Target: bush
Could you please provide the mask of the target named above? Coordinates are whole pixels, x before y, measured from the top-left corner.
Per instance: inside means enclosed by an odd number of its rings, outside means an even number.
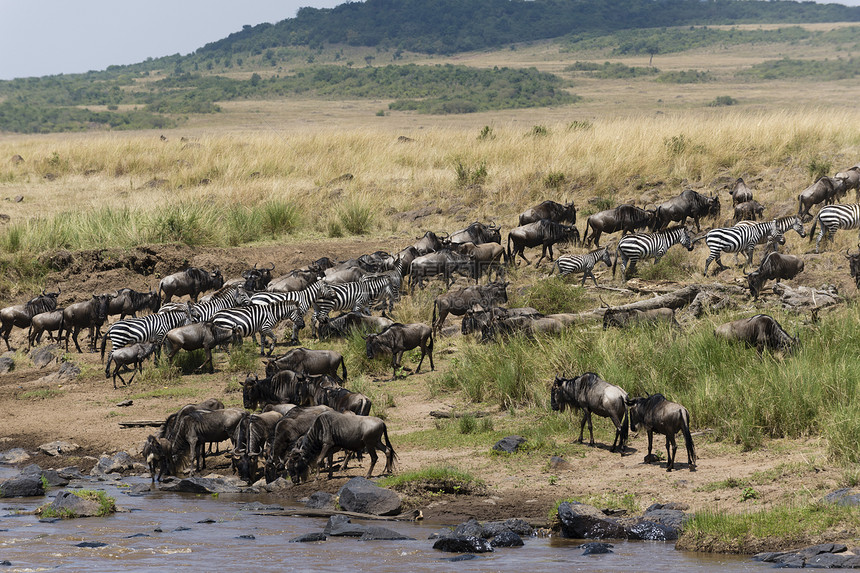
[[[735,105],[739,102],[730,96],[717,96],[716,98],[707,104],[710,107],[730,106]]]
[[[360,235],[369,233],[374,223],[374,208],[362,201],[356,199],[352,199],[344,203],[338,211],[338,218],[343,228],[352,235]]]

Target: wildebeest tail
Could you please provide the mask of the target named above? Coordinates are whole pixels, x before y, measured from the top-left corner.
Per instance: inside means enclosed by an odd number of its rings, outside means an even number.
[[[105,378],[109,378],[110,376],[109,372],[110,368],[110,365],[113,358],[112,356],[112,352],[108,355],[108,359],[106,363],[105,370]]]
[[[388,450],[387,456],[388,461],[386,470],[391,472],[395,471],[394,470],[395,463],[398,457],[390,441],[387,431],[387,425],[383,423],[383,430],[384,444]]]
[[[815,232],[816,227],[819,221],[820,214],[820,210],[819,212],[813,219],[812,225],[808,234],[809,236],[809,241],[812,243]]]
[[[105,355],[106,344],[108,337],[110,333],[106,332],[102,337],[101,348],[101,360],[104,361]],[[58,336],[59,338],[59,334],[58,332]],[[61,330],[62,332],[62,327]]]
[[[622,456],[623,456],[629,434],[629,410],[625,405],[624,410],[624,414],[622,420],[622,424],[620,434],[620,444],[619,448]]]
[[[691,466],[696,466],[696,456],[689,424],[689,413],[685,410],[682,411],[682,431],[685,441],[688,456]]]
[[[342,357],[341,359],[341,364],[343,376],[343,381],[346,382],[347,380],[347,370],[346,366],[345,361]]]
[[[613,262],[612,268],[613,274],[613,278],[615,277],[617,264],[620,253],[620,243],[619,241],[619,246],[616,247],[616,256]]]
[[[511,234],[509,233],[507,241],[507,254],[508,260],[509,262],[513,262],[512,256],[511,243]]]
[[[431,331],[436,328],[436,318],[437,302],[438,301],[434,300],[433,307],[431,323]],[[432,333],[431,335],[431,345],[432,343]]]

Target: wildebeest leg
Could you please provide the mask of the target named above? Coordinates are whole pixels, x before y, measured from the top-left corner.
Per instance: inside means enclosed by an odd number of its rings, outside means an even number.
[[[550,255],[549,260],[552,261],[553,259],[552,246],[550,245],[542,245],[542,252],[541,256],[536,263],[536,267],[540,265],[541,261],[546,257],[547,251],[548,249]]]
[[[587,409],[583,411],[583,416],[581,420],[581,428],[580,435],[578,439],[578,443],[583,443],[584,428],[589,417],[589,412]]]
[[[366,448],[371,459],[371,462],[368,471],[366,475],[366,479],[370,479],[375,465],[377,462],[378,456],[376,452],[376,448],[374,446],[370,446]]]
[[[647,430],[648,444],[648,453],[645,458],[645,462],[649,464],[652,459],[653,436],[653,432],[650,428]]]
[[[514,257],[515,259],[517,254],[525,261],[528,266],[532,263],[525,257],[524,252],[525,246],[521,246],[518,251],[515,252]]]
[[[668,460],[667,468],[667,472],[673,471],[674,467],[674,463],[675,455],[677,450],[677,446],[674,433],[667,433],[666,438],[666,444]]]

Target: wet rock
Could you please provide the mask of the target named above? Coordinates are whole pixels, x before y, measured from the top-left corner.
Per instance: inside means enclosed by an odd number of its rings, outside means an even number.
[[[462,523],[455,527],[451,535],[458,537],[468,536],[475,537],[490,537],[489,535],[485,535],[483,527],[476,519],[472,518],[466,522]]]
[[[860,555],[856,555],[854,551],[848,553],[846,545],[835,543],[823,543],[792,551],[759,553],[752,558],[756,560],[775,564],[780,567],[795,568],[860,568]]]
[[[398,532],[385,528],[377,526],[368,526],[359,539],[363,541],[376,540],[414,540],[414,538],[409,537]]]
[[[432,533],[428,537],[429,540],[439,539],[444,537],[448,537],[452,534],[452,530],[448,528],[445,528]]]
[[[172,531],[175,532],[189,531],[192,529],[189,527],[184,526],[180,526],[176,528]]]
[[[14,448],[0,453],[0,463],[13,464],[17,464],[30,459],[30,455],[22,448]]]
[[[28,356],[37,368],[43,368],[53,362],[57,361],[62,352],[61,348],[56,344],[49,344],[49,345],[33,349]]]
[[[101,505],[96,501],[79,497],[68,491],[59,491],[52,502],[42,509],[42,513],[50,513],[58,515],[64,518],[80,518],[96,516],[101,512]]]
[[[30,464],[21,471],[22,475],[32,475],[44,478],[43,483],[51,487],[63,487],[69,484],[69,480],[61,477],[57,471],[52,469],[43,470],[36,464]]]
[[[0,498],[30,497],[41,496],[45,494],[43,483],[40,475],[24,475],[22,474],[0,483]]]
[[[346,516],[341,514],[337,514],[330,516],[323,531],[327,536],[333,526],[338,525],[344,523],[348,523],[352,520]]]
[[[278,505],[264,504],[260,502],[256,501],[243,504],[239,509],[242,511],[282,511],[285,509],[283,507]]]
[[[433,548],[442,551],[460,553],[479,553],[494,552],[493,548],[487,540],[471,536],[451,536],[440,538],[434,542]]]
[[[78,450],[81,446],[70,442],[61,440],[57,440],[52,442],[40,445],[38,450],[46,454],[52,456],[56,456],[62,454],[67,454]]]
[[[97,548],[104,547],[108,545],[107,543],[99,542],[94,542],[88,541],[86,542],[82,542],[74,545],[77,547],[86,548]]]
[[[278,492],[282,491],[291,487],[292,483],[283,477],[279,477],[278,479],[272,482],[267,484],[265,483],[260,486],[260,488],[270,493],[274,492]]]
[[[610,549],[614,546],[612,544],[599,542],[592,542],[580,545],[579,548],[584,549],[582,555],[605,554],[614,552]]]
[[[144,495],[151,494],[153,491],[152,487],[149,482],[145,484],[134,484],[128,489],[124,491],[125,494],[132,497],[139,497]]]
[[[148,534],[144,533],[137,533],[135,534],[126,536],[125,538],[129,539],[131,538],[148,537],[152,537]]]
[[[439,560],[441,561],[456,562],[473,560],[479,558],[479,556],[471,554],[465,554],[459,556],[440,558]]]
[[[828,503],[832,503],[844,506],[855,506],[860,505],[860,491],[849,488],[845,488],[836,490],[828,494],[824,497],[824,502]]]
[[[61,478],[71,480],[79,479],[83,479],[84,477],[77,466],[71,466],[63,468],[56,471]]]
[[[15,366],[14,358],[4,355],[0,357],[0,374],[4,374],[9,372],[13,370]]]
[[[617,519],[607,517],[599,510],[591,506],[577,502],[562,502],[558,509],[558,514],[561,525],[561,531],[562,537],[578,539],[585,539],[590,538],[594,539],[615,538],[623,539],[629,537],[625,528]]]
[[[208,524],[215,523],[217,522],[213,519],[209,518],[210,519],[206,519],[198,521],[195,523],[202,524]]]
[[[90,475],[95,476],[112,473],[121,473],[121,472],[134,469],[134,461],[130,455],[126,452],[118,452],[111,456],[103,455],[91,471]]]
[[[508,530],[500,533],[492,538],[490,542],[492,547],[519,547],[524,545],[522,538],[514,532]]]
[[[327,538],[325,534],[321,532],[315,532],[302,535],[289,540],[289,542],[296,543],[326,541]]]
[[[515,435],[506,437],[496,443],[492,448],[493,450],[508,453],[515,453],[518,449],[520,445],[527,441],[526,439],[520,436]]]
[[[339,522],[325,529],[324,531],[328,536],[335,537],[361,537],[366,533],[367,527],[363,525],[353,523],[348,520],[345,522]]]
[[[683,512],[689,510],[689,505],[684,503],[672,502],[664,504],[655,503],[648,507],[645,511],[646,514],[653,512],[657,510],[675,510]]]
[[[10,566],[13,564],[9,561],[7,560],[3,560],[1,561],[0,562],[0,566]]]
[[[628,538],[633,539],[653,541],[661,541],[678,540],[679,530],[660,523],[645,520],[641,520],[628,528]]]
[[[305,503],[305,507],[312,509],[333,509],[335,506],[336,499],[331,493],[319,491],[312,494]]]
[[[521,536],[532,536],[535,530],[525,521],[521,519],[512,518],[502,521],[488,522],[483,524],[485,536],[494,536],[499,534],[505,529],[509,530]]]
[[[238,539],[251,540],[255,540],[256,538],[254,535],[250,534],[244,534],[236,537]]]
[[[190,477],[178,480],[173,479],[166,483],[162,482],[161,491],[183,492],[204,494],[223,493],[241,493],[243,489],[235,485],[230,484],[225,479],[215,478]]]
[[[402,505],[400,497],[396,492],[386,489],[380,488],[365,478],[357,477],[349,480],[338,492],[339,504],[344,510],[383,516],[400,514]]]

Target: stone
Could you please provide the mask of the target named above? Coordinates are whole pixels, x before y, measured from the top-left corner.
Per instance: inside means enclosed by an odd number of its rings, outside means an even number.
[[[495,548],[498,547],[519,547],[525,545],[521,537],[512,531],[508,530],[493,537],[490,542],[491,546]]]
[[[438,560],[443,561],[454,562],[467,561],[481,558],[479,556],[471,554],[464,554],[461,555],[450,557],[441,558]]]
[[[434,542],[433,548],[442,551],[460,553],[479,553],[494,552],[493,548],[487,540],[470,536],[451,536],[440,538]]]
[[[662,509],[646,510],[643,517],[649,521],[661,524],[674,529],[679,532],[683,529],[684,523],[688,516],[681,510],[661,508]]]
[[[551,456],[549,464],[551,470],[565,471],[573,469],[572,465],[564,459],[558,456]]]
[[[610,553],[614,552],[610,549],[614,546],[612,544],[600,542],[591,542],[579,546],[579,548],[584,549],[582,555],[605,554]]]
[[[5,356],[0,356],[0,374],[4,374],[14,370],[15,364],[13,357],[3,355]]]
[[[804,568],[843,568],[845,563],[850,556],[836,553],[824,553],[810,557],[805,560]]]
[[[91,471],[89,475],[96,476],[103,474],[116,473],[134,469],[134,461],[130,455],[126,452],[118,452],[110,456],[105,455],[100,458],[98,462]]]
[[[96,501],[79,497],[68,491],[59,491],[53,501],[43,509],[43,513],[49,510],[64,518],[80,518],[97,516],[101,510],[101,505]]]
[[[368,526],[365,531],[358,540],[364,541],[375,540],[414,540],[414,538],[409,537],[398,532],[385,528],[377,526]]]
[[[40,474],[44,479],[49,487],[64,487],[69,484],[69,480],[61,476],[58,471],[51,469],[46,470],[42,470]]]
[[[30,459],[30,455],[22,448],[14,448],[0,453],[0,463],[13,464],[17,464]]]
[[[332,509],[335,507],[336,499],[333,495],[327,492],[318,491],[312,494],[305,503],[305,507],[312,509]]]
[[[339,505],[345,510],[360,513],[364,513],[383,516],[396,515],[401,512],[402,503],[399,495],[393,491],[379,487],[367,479],[361,477],[357,477],[349,480],[338,492]]]
[[[352,523],[349,519],[345,522],[339,522],[334,524],[330,527],[327,527],[324,531],[325,534],[332,537],[360,537],[364,535],[368,528],[361,524]]]
[[[52,362],[57,361],[63,350],[56,344],[50,344],[39,348],[35,348],[30,352],[29,356],[31,360],[37,368],[43,368]]]
[[[793,552],[796,554],[807,559],[820,554],[829,553],[839,553],[847,551],[847,546],[841,544],[827,543],[823,543],[803,548]]]
[[[324,528],[323,533],[327,535],[330,533],[332,527],[337,526],[344,523],[349,523],[351,520],[347,516],[340,514],[336,514],[331,516],[330,516]]]
[[[845,506],[855,506],[860,505],[860,492],[850,488],[845,488],[836,490],[828,494],[824,497],[824,501],[828,503],[832,503]]]
[[[326,541],[327,538],[325,534],[321,532],[315,532],[302,535],[289,540],[289,542],[294,543],[315,542],[322,541]]]
[[[22,474],[0,483],[0,498],[29,497],[41,496],[45,494],[44,486],[40,475],[26,475]]]
[[[561,531],[562,537],[578,539],[603,539],[607,538],[626,539],[628,535],[626,528],[616,519],[607,517],[598,509],[588,505],[577,502],[563,502],[559,505],[558,514],[561,525]]]
[[[192,477],[179,480],[172,480],[168,483],[162,482],[161,491],[183,492],[203,494],[224,493],[240,493],[244,490],[237,486],[231,484],[220,478],[211,478]]]
[[[678,530],[660,523],[649,521],[643,519],[628,528],[627,538],[652,541],[662,541],[677,540],[679,534]]]
[[[57,440],[52,442],[40,445],[38,450],[46,454],[52,456],[56,456],[62,454],[67,454],[78,450],[81,446],[70,442],[61,440]]]
[[[86,548],[98,548],[107,546],[107,544],[102,542],[94,542],[88,541],[86,542],[82,542],[74,545],[77,547]]]
[[[460,524],[453,529],[452,535],[456,537],[468,536],[477,537],[491,537],[484,534],[484,530],[480,523],[476,519],[472,518],[466,522]]]
[[[520,445],[527,441],[524,437],[514,435],[506,437],[496,443],[492,448],[495,451],[510,453],[515,453],[518,449]]]

